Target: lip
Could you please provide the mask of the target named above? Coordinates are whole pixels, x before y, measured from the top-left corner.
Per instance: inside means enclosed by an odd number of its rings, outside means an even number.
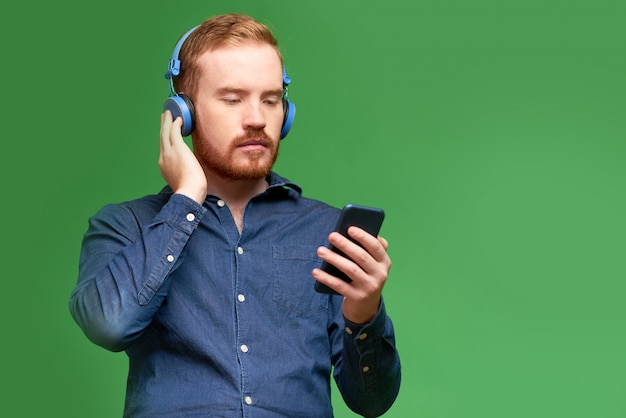
[[[257,150],[264,149],[268,147],[268,144],[266,140],[260,139],[249,139],[239,144],[237,147],[241,149],[248,150]]]

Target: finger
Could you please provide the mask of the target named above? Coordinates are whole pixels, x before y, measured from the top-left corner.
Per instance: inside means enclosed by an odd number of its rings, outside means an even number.
[[[363,273],[363,272],[359,265],[350,259],[348,255],[345,256],[334,251],[326,247],[319,247],[317,252],[319,257],[324,261],[332,265],[344,273],[353,280]]]
[[[332,232],[329,237],[330,244],[344,254],[342,255],[329,251],[328,257],[333,260],[327,260],[332,264],[354,280],[353,275],[359,275],[357,270],[363,270],[377,262],[364,248],[337,232]]]
[[[378,236],[378,239],[381,244],[383,247],[385,251],[387,251],[389,246],[388,242],[384,237]]]
[[[370,295],[380,294],[384,280],[379,280],[377,276],[371,276],[362,270],[358,265],[347,259],[338,255],[331,256],[332,251],[322,246],[318,254],[323,260],[333,265],[349,277],[352,281],[346,281],[318,268],[312,269],[312,275],[316,280],[332,289],[347,298],[355,300],[362,300]]]
[[[182,136],[182,126],[183,122],[181,117],[177,117],[172,123],[170,129],[169,136],[170,142],[172,146],[177,146],[185,143]]]
[[[352,291],[352,285],[324,271],[319,268],[312,269],[312,274],[313,278],[332,289],[336,292],[344,296],[349,295]]]
[[[160,136],[161,152],[163,155],[163,152],[170,149],[171,143],[170,138],[170,134],[172,123],[172,116],[170,111],[166,109],[161,115],[161,123]]]
[[[368,277],[376,278],[376,280],[385,280],[388,273],[391,267],[391,261],[386,251],[385,246],[386,240],[381,241],[365,231],[359,228],[351,227],[348,232],[353,239],[361,244],[360,246],[339,234],[332,234],[329,238],[330,242],[350,258],[350,262],[354,263],[358,269],[357,271],[353,266],[344,264],[344,268],[351,269],[343,272],[354,280],[369,280]],[[341,266],[335,266],[341,270]],[[354,277],[349,274],[355,273]]]
[[[348,230],[348,235],[354,240],[360,244],[363,249],[377,261],[381,261],[385,260],[387,256],[385,243],[387,241],[383,238],[375,237],[359,227],[352,226]]]
[[[164,118],[165,116],[163,112],[160,116],[160,136],[159,141],[160,151],[160,155],[164,154],[163,153],[163,130]]]
[[[321,271],[313,275],[317,278],[320,277],[319,281],[341,294],[345,296],[354,298],[358,294],[365,295],[377,291],[379,285],[377,279],[381,275],[377,274],[370,274],[365,271],[362,264],[367,264],[369,269],[376,272],[375,265],[375,261],[361,248],[352,243],[349,243],[359,248],[364,257],[369,259],[367,263],[360,264],[326,247],[322,247],[318,248],[318,256],[325,262],[332,265],[352,280],[347,282],[340,278],[336,277],[329,273]]]

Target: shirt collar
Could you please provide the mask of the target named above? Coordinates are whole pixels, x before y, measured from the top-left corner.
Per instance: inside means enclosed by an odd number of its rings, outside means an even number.
[[[271,172],[266,179],[269,185],[267,190],[278,188],[290,188],[294,190],[300,197],[302,194],[302,188],[296,184],[287,179],[282,177],[275,172]]]
[[[265,192],[272,192],[283,189],[288,188],[292,189],[297,193],[298,197],[302,197],[302,188],[296,184],[272,171],[266,178],[269,185]],[[167,185],[161,190],[161,193],[173,194],[173,190]]]

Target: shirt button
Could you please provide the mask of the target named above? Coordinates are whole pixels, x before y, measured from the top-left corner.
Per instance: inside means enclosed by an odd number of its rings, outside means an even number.
[[[237,251],[239,255],[243,254],[244,251],[242,247],[238,247]]]
[[[246,396],[244,399],[244,400],[247,405],[251,405],[252,403],[252,398],[250,396]]]
[[[352,335],[353,331],[350,329],[352,328],[346,327],[345,328],[346,333],[349,333],[347,334]]]
[[[240,302],[244,302],[245,300],[245,296],[243,294],[239,294],[237,297],[238,301]]]
[[[195,220],[195,215],[192,213],[188,213],[186,216],[187,221],[192,222]]]
[[[249,350],[248,346],[244,344],[240,346],[240,348],[243,353],[247,353]]]
[[[225,202],[224,201],[220,199],[220,200],[217,201],[218,208],[219,207],[223,207],[225,206]]]
[[[368,366],[364,366],[362,369],[363,372],[366,373],[370,371],[370,367]]]
[[[360,334],[358,338],[361,340],[362,340],[366,339],[368,335],[366,335],[368,334],[364,332],[363,334],[362,332],[361,336]]]
[[[173,262],[174,260],[174,256],[170,254],[170,256],[169,254],[166,258],[168,262]]]

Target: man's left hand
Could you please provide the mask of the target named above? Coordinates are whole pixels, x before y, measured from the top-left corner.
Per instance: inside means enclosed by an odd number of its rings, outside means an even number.
[[[344,296],[342,311],[346,319],[357,324],[363,324],[371,321],[378,312],[382,291],[391,267],[391,261],[387,253],[388,243],[383,237],[374,237],[360,228],[353,226],[348,229],[348,235],[363,246],[357,245],[337,232],[329,234],[329,242],[348,257],[342,256],[325,247],[319,247],[317,253],[321,259],[331,264],[347,275],[353,281],[348,283],[319,269],[313,269],[313,277]]]

